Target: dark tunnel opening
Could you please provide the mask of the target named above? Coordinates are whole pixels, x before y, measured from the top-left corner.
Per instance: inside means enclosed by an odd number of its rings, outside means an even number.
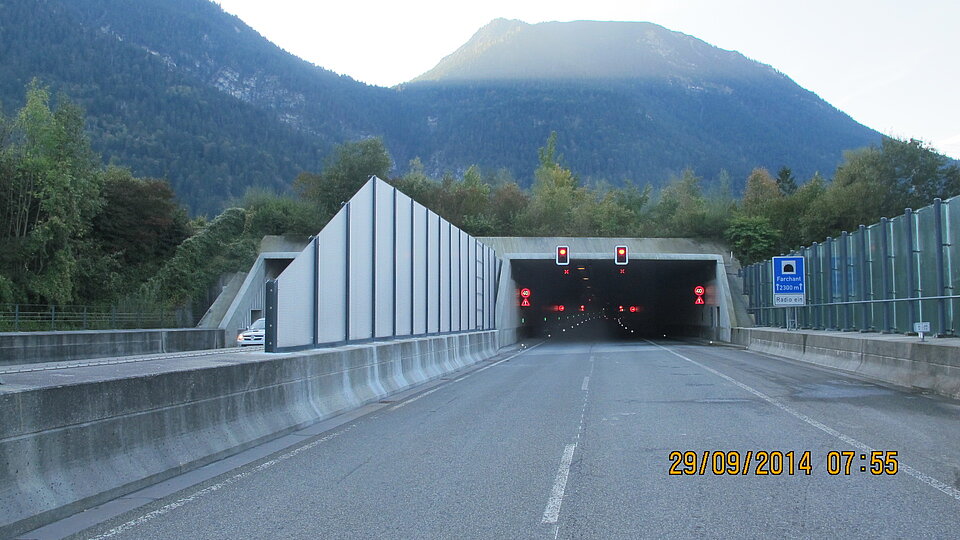
[[[554,260],[534,260],[512,259],[513,277],[518,287],[516,303],[520,312],[520,336],[525,337],[539,337],[574,330],[579,338],[600,340],[703,336],[705,330],[716,325],[719,313],[713,285],[716,275],[716,260],[665,259],[661,260],[631,260],[628,265],[618,266],[611,260],[572,260],[568,266],[558,266]],[[526,300],[520,293],[524,288],[530,291]]]

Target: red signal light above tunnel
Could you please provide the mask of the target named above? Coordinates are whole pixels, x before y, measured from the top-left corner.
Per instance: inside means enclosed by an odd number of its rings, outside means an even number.
[[[556,251],[556,265],[569,265],[569,250],[568,246],[557,246]]]
[[[628,247],[621,245],[615,247],[615,264],[620,265],[628,265]]]

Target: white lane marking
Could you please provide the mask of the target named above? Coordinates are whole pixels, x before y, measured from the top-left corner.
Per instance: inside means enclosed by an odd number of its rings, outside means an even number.
[[[582,391],[587,391],[588,389],[589,381],[590,377],[585,375],[581,388]]]
[[[564,450],[553,486],[551,491],[551,495],[546,506],[541,523],[546,524],[553,524],[557,523],[573,457],[577,444],[567,444]]]
[[[218,491],[249,476],[272,467],[301,453],[339,436],[351,430],[357,424],[351,424],[344,429],[330,434],[261,464],[256,467],[228,478],[216,484],[212,485],[180,499],[118,526],[88,540],[102,540],[114,536],[145,523],[157,517],[161,516],[198,499],[210,493]]]
[[[585,377],[582,389],[586,392],[584,396],[578,427],[574,442],[565,446],[556,478],[541,521],[542,524],[555,524],[554,537],[558,537],[559,529],[558,520],[573,457],[580,440],[585,421],[585,413],[589,398],[588,382],[594,367],[594,356],[590,357],[591,364],[589,374]]]
[[[720,372],[667,348],[648,340],[647,341],[656,346],[728,381],[744,390],[777,407],[785,412],[863,452],[873,452],[875,449],[804,414],[765,394]],[[930,476],[900,461],[899,470],[959,501],[960,501],[960,490]]]
[[[504,359],[479,369],[473,371],[459,378],[452,381],[453,382],[459,382],[473,375],[496,366],[500,364],[510,360],[539,346],[544,344],[546,342],[543,341],[531,347],[518,352]]]
[[[473,375],[512,359],[543,344],[543,341],[534,346],[514,354],[504,359],[479,369],[473,371],[459,378],[450,381],[450,383],[454,383],[459,382]],[[444,384],[393,406],[388,409],[390,411],[396,410],[404,406],[414,402],[447,386]]]
[[[396,410],[406,405],[414,402],[441,389],[442,386],[427,391],[420,394],[412,398],[400,403],[389,408],[390,411]]]

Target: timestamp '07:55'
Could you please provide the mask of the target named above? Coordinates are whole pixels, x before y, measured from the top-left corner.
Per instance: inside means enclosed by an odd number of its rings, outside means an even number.
[[[895,475],[900,468],[897,459],[898,451],[881,451],[873,450],[868,453],[864,452],[859,454],[859,458],[862,465],[854,465],[855,461],[858,456],[856,451],[828,451],[826,463],[828,475],[850,475],[852,471],[869,472],[874,475]]]

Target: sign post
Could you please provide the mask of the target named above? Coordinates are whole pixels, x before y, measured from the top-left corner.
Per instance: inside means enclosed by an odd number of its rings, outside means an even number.
[[[925,341],[925,334],[930,333],[931,329],[931,325],[929,321],[922,322],[914,322],[914,332],[918,334],[921,340],[921,341]]]
[[[780,256],[773,258],[773,307],[791,307],[795,308],[806,305],[805,261],[803,256]],[[793,309],[794,322],[797,327],[796,314],[796,309]],[[791,325],[788,319],[787,324],[788,331]]]

